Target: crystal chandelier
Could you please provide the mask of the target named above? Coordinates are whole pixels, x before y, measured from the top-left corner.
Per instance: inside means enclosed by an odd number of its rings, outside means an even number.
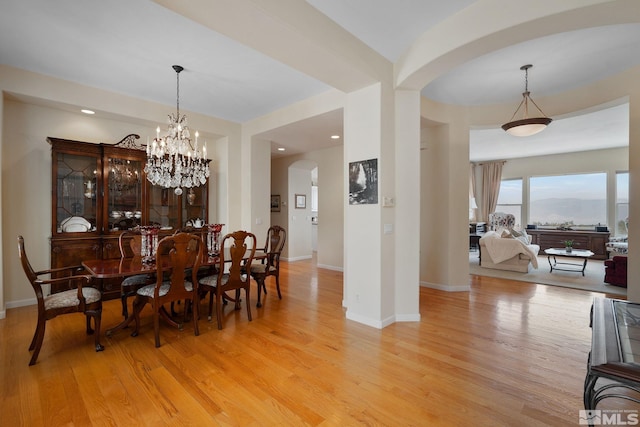
[[[187,124],[186,115],[180,116],[179,105],[179,74],[184,68],[178,65],[173,65],[177,78],[177,110],[175,115],[171,114],[168,117],[168,134],[160,138],[160,127],[156,131],[157,135],[151,144],[147,144],[146,150],[147,154],[147,160],[144,170],[148,179],[152,184],[168,188],[174,188],[175,195],[181,195],[184,187],[188,188],[197,187],[205,183],[210,174],[206,152],[206,147],[202,147],[202,154],[198,148],[198,132],[195,133],[195,145],[191,144],[190,132]]]

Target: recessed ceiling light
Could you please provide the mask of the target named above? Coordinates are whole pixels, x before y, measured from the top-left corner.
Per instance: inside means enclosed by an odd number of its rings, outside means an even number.
[[[280,151],[285,151],[285,148],[281,147],[276,150]]]
[[[81,112],[86,114],[91,115],[95,114],[95,112],[91,110],[87,109],[82,109]]]
[[[338,139],[341,137],[338,135],[333,135],[332,134],[331,139]]]

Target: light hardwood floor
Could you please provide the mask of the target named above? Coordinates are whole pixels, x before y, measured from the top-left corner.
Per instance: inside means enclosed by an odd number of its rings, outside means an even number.
[[[282,300],[278,300],[272,278],[267,280],[269,292],[261,309],[256,309],[255,285],[252,289],[253,322],[248,322],[245,309],[235,312],[230,304],[225,310],[223,331],[202,317],[199,337],[194,336],[191,322],[181,332],[161,323],[161,348],[155,349],[151,318],[145,310],[140,336],[132,338],[128,329],[102,340],[106,351],[95,354],[91,338],[85,334],[82,315],[68,315],[49,321],[44,344],[36,366],[30,367],[28,347],[35,326],[36,312],[34,306],[8,310],[6,319],[0,320],[0,425],[5,426],[49,426],[278,425],[486,426],[577,425],[590,340],[589,309],[595,293],[470,275],[471,292],[452,293],[420,288],[421,322],[396,323],[380,331],[345,319],[342,298],[342,273],[315,268],[311,260],[282,265]],[[106,301],[102,321],[107,328],[120,321],[120,301]]]

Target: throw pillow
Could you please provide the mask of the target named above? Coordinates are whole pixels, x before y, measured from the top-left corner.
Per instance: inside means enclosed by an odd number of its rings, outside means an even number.
[[[529,243],[528,237],[527,235],[522,233],[515,230],[511,230],[511,235],[516,239],[523,243],[524,245],[528,245]]]
[[[503,230],[501,236],[503,238],[513,238],[513,237],[509,230]]]

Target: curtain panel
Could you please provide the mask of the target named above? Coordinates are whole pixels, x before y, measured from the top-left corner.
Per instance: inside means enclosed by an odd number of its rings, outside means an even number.
[[[502,170],[505,161],[497,161],[495,162],[481,163],[482,177],[482,199],[480,207],[482,221],[488,221],[489,214],[495,212],[497,204],[501,182]]]

